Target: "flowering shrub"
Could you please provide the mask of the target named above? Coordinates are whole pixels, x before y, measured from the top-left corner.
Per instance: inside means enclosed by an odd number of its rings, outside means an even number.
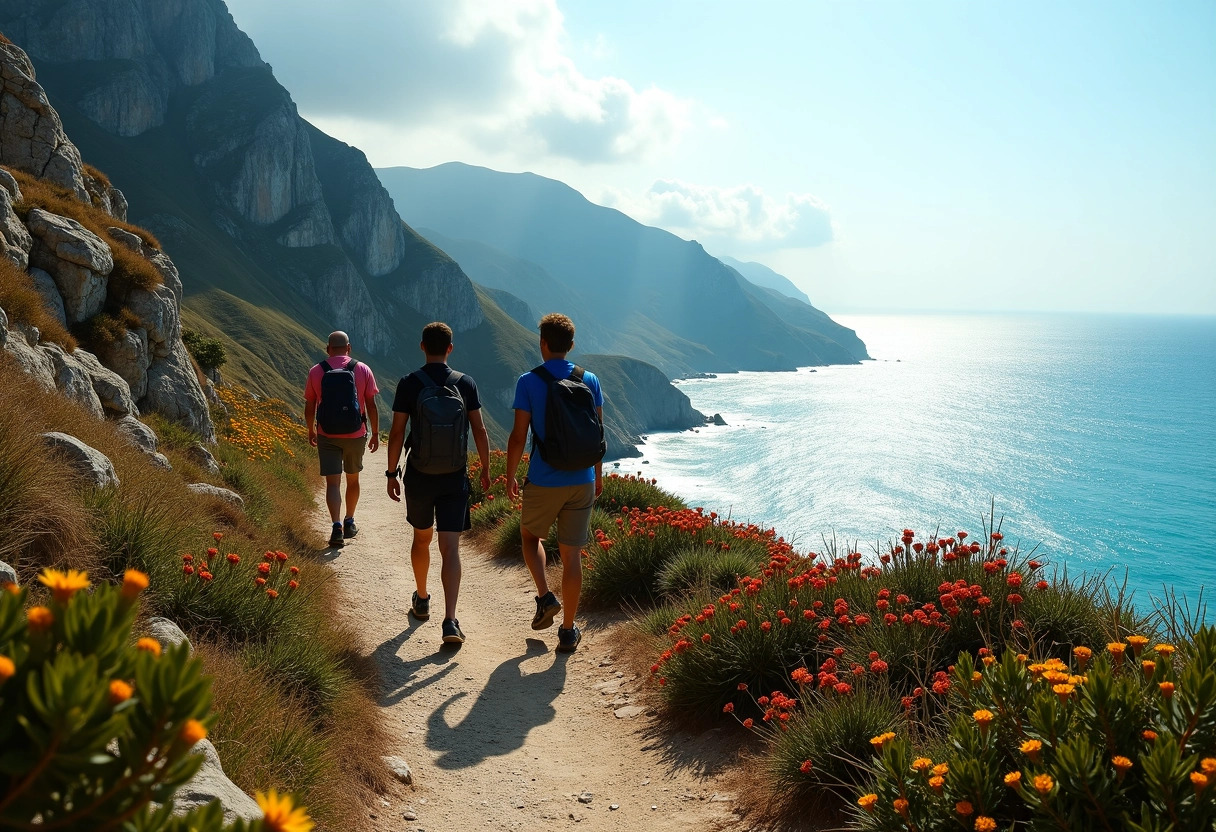
[[[286,403],[278,399],[259,399],[240,386],[220,386],[215,391],[228,412],[216,422],[219,434],[245,452],[248,459],[268,461],[279,454],[294,458],[295,452],[307,439],[307,428],[294,416]]]
[[[508,484],[505,474],[507,452],[499,450],[490,450],[490,474],[491,488],[485,492],[480,485],[481,464],[476,455],[470,455],[467,472],[470,486],[470,502],[471,520],[474,530],[483,531],[497,526],[513,512],[518,513],[522,503],[510,499],[508,492]],[[517,476],[521,481],[528,471],[528,455],[524,453]]]
[[[224,826],[218,804],[172,819],[172,793],[195,774],[204,758],[188,751],[208,734],[211,684],[185,646],[165,650],[153,639],[130,640],[138,596],[149,583],[142,573],[128,569],[121,586],[105,585],[86,593],[91,585],[85,572],[47,570],[39,578],[51,593],[45,604],[27,605],[27,590],[10,585],[0,592],[0,776],[0,825],[7,829],[68,830],[230,830],[305,832],[312,827],[305,813],[294,808],[294,826],[276,822],[285,817],[279,804],[261,796],[267,817],[253,823]],[[164,804],[154,812],[151,803]]]
[[[1039,662],[1008,650],[999,662],[989,654],[977,665],[968,654],[960,655],[952,674],[946,749],[939,763],[919,755],[911,738],[892,734],[879,742],[874,788],[857,799],[862,827],[885,830],[970,828],[982,832],[998,829],[1155,830],[1210,830],[1216,822],[1216,630],[1206,627],[1180,649],[1135,635],[1108,644],[1102,652],[1078,645],[1067,663],[1054,657]]]

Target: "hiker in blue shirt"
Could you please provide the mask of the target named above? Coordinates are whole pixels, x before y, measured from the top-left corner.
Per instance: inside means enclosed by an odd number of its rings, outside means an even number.
[[[566,360],[566,354],[573,348],[575,327],[569,316],[551,313],[540,320],[540,350],[545,363],[518,378],[514,397],[515,421],[508,443],[506,475],[511,498],[517,499],[521,491],[516,475],[531,428],[534,443],[523,488],[521,531],[523,555],[537,588],[536,611],[531,627],[536,631],[551,626],[558,612],[563,612],[563,623],[559,626],[557,651],[574,652],[582,637],[575,620],[582,580],[581,550],[588,544],[591,509],[602,490],[602,461],[605,451],[603,428],[603,397],[598,377]],[[563,606],[548,587],[545,572],[545,554],[542,542],[557,521],[559,549],[563,566],[562,589]]]

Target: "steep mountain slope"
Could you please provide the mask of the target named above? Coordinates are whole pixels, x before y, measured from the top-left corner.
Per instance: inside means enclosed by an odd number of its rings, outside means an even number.
[[[603,348],[645,357],[670,373],[714,370],[783,369],[809,364],[852,363],[867,357],[837,324],[805,318],[805,325],[792,323],[751,292],[739,273],[707,254],[699,244],[641,224],[614,210],[594,205],[568,186],[533,174],[506,174],[454,162],[429,169],[393,168],[378,171],[406,221],[436,231],[449,240],[471,240],[530,263],[577,295],[581,308],[605,329]],[[516,294],[535,307],[543,298],[504,281],[493,285]],[[484,269],[472,266],[478,280],[491,280]],[[637,353],[636,341],[644,343],[652,354]]]
[[[486,394],[488,423],[499,442],[505,435],[515,377],[537,360],[535,338],[475,287],[453,259],[404,224],[362,152],[331,138],[300,118],[291,98],[219,0],[0,0],[0,30],[28,49],[84,156],[124,185],[132,221],[150,228],[172,253],[183,275],[186,324],[224,342],[231,357],[223,375],[258,392],[297,401],[304,371],[323,354],[321,339],[334,328],[350,331],[358,356],[372,366],[389,396],[397,378],[419,364],[418,332],[429,320],[445,320],[456,332],[458,364],[476,376]],[[617,435],[631,435],[631,427],[613,424]]]
[[[749,281],[758,286],[775,290],[781,294],[801,301],[809,305],[811,304],[810,298],[785,276],[760,263],[741,261],[733,257],[719,255],[718,259],[727,265],[733,268]]]

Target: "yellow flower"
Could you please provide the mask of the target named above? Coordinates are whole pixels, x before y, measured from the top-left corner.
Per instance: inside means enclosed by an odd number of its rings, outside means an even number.
[[[77,591],[87,588],[90,584],[86,572],[72,569],[65,571],[47,568],[38,577],[39,582],[50,588],[56,601],[62,604],[67,603]]]
[[[36,606],[27,610],[26,614],[28,625],[31,631],[38,632],[43,632],[49,629],[53,624],[55,619],[52,612],[49,608],[42,606]]]
[[[149,637],[143,637],[138,640],[136,644],[137,649],[148,652],[158,657],[161,655],[162,649],[161,645],[156,639]]]
[[[994,819],[984,816],[980,816],[976,818],[974,825],[975,832],[993,832],[996,828],[996,823]]]
[[[870,739],[870,743],[876,751],[880,750],[886,743],[896,738],[894,732],[886,732]]]
[[[940,776],[944,777],[949,771],[948,763],[943,762],[934,766],[931,773],[936,776]]]
[[[933,776],[929,778],[928,783],[931,789],[938,795],[942,794],[944,783],[944,778],[941,776]]]
[[[1167,644],[1157,644],[1154,649],[1160,655],[1168,656],[1172,655],[1176,649],[1173,645]]]
[[[973,671],[972,680],[973,684],[979,684],[982,680],[982,674],[978,671]]]
[[[982,658],[985,666],[991,666],[995,664],[996,660],[994,656],[989,655]]]
[[[1021,744],[1020,749],[1022,753],[1029,757],[1032,761],[1038,763],[1042,748],[1042,741],[1035,739],[1028,739]]]
[[[1113,767],[1116,769],[1118,781],[1122,782],[1126,772],[1132,768],[1133,764],[1129,758],[1121,755],[1115,755],[1111,760]]]
[[[1083,646],[1078,646],[1073,649],[1073,653],[1076,658],[1081,669],[1083,670],[1092,656],[1092,651],[1090,648]]]
[[[1052,689],[1060,699],[1061,703],[1066,703],[1075,691],[1075,686],[1071,684],[1055,684]]]
[[[1022,653],[1018,653],[1015,657],[1018,662],[1022,663],[1026,663],[1028,660],[1028,656]]]
[[[1038,791],[1040,795],[1046,795],[1050,793],[1054,787],[1054,782],[1051,776],[1047,774],[1038,774],[1033,779],[1034,788]]]
[[[149,580],[147,575],[139,570],[132,569],[128,569],[124,572],[121,595],[124,599],[129,602],[134,600],[141,592],[147,588],[149,584]]]
[[[112,680],[109,685],[109,698],[112,705],[116,705],[128,700],[133,695],[133,687],[124,681],[120,680]]]
[[[1020,771],[1008,772],[1004,777],[1004,784],[1012,788],[1020,788],[1021,784],[1022,775]]]
[[[913,770],[923,773],[933,767],[933,761],[929,758],[922,757],[914,760],[912,764]]]
[[[263,826],[266,832],[311,832],[314,826],[306,811],[301,807],[295,807],[290,795],[278,795],[277,790],[271,789],[269,793],[257,793],[256,798],[259,806],[263,812]],[[861,801],[871,796],[877,801],[876,795],[867,795],[858,802],[869,810]]]
[[[15,675],[16,667],[12,659],[4,655],[0,655],[0,684],[2,684]]]
[[[1141,652],[1148,642],[1148,638],[1141,635],[1132,635],[1127,637],[1126,642],[1132,646],[1135,655],[1139,656]]]
[[[191,746],[206,738],[207,731],[204,725],[199,721],[195,719],[188,719],[183,725],[179,732],[180,739],[185,743]]]
[[[987,730],[994,718],[994,714],[990,711],[985,709],[975,710],[973,716],[974,720],[982,730]]]
[[[1122,663],[1126,648],[1126,645],[1120,642],[1111,642],[1113,643],[1108,643],[1107,648],[1114,658],[1116,666]]]
[[[872,793],[863,795],[857,800],[857,804],[864,810],[868,812],[873,812],[875,804],[877,803],[878,798],[876,794]]]

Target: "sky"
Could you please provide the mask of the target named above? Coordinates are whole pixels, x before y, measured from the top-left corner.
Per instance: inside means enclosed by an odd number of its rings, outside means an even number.
[[[530,171],[566,182],[592,200],[701,243],[712,253],[765,263],[790,278],[826,311],[1075,311],[1216,315],[1216,6],[1215,2],[1044,2],[723,0],[228,0],[228,6],[310,122],[366,152],[373,165],[426,167],[454,160],[509,171]]]

